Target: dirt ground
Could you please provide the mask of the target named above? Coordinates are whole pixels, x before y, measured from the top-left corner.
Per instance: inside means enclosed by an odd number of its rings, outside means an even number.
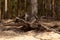
[[[16,33],[12,31],[3,31],[5,32],[0,32],[0,40],[60,40],[60,34],[58,34],[54,32],[46,32],[40,33],[36,33],[32,31],[31,31],[24,33]]]
[[[45,32],[41,32],[37,33],[32,30],[33,31],[23,32],[21,33],[12,31],[12,30],[8,31],[0,31],[0,40],[60,40],[60,34],[56,33],[52,31],[48,32],[47,31]],[[48,26],[52,26],[56,24],[58,24],[60,27],[60,22],[54,21],[55,22],[50,22],[46,23],[40,22]]]

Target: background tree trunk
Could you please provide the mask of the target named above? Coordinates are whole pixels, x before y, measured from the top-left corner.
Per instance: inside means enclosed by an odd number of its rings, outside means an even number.
[[[32,15],[36,15],[38,12],[38,7],[37,9],[38,5],[37,0],[31,0],[31,5],[32,11]]]
[[[34,18],[34,16],[37,16],[38,10],[38,4],[37,0],[31,0],[31,11],[30,16],[32,21]]]
[[[55,16],[55,5],[54,7],[55,3],[55,0],[51,0],[52,6],[52,12],[54,18]]]
[[[0,21],[1,19],[1,0],[0,1]]]

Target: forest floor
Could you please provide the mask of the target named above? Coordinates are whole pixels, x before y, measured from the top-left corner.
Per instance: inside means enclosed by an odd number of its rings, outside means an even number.
[[[22,33],[11,31],[13,30],[8,30],[10,31],[0,31],[0,40],[60,40],[60,34],[56,33],[52,31],[48,32],[49,31],[41,32],[37,32],[39,33],[34,32],[34,30],[26,32],[20,32]],[[60,26],[60,21],[55,21],[51,22],[40,22],[47,25],[48,26],[52,25],[50,26],[52,26],[56,24]]]
[[[3,32],[0,32],[0,40],[60,40],[60,34],[53,32],[47,32],[39,33],[35,33],[32,31],[31,31],[24,33],[15,33],[12,31],[7,31]]]

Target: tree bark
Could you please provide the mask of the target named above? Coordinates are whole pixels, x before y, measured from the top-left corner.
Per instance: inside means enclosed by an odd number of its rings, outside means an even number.
[[[1,19],[1,0],[0,1],[0,21]]]
[[[7,0],[5,0],[5,12],[7,12]]]
[[[54,4],[55,6],[55,0],[51,0],[52,6],[52,12],[54,18],[55,16],[55,9]]]
[[[38,11],[37,5],[38,6],[37,0],[31,0],[31,5],[32,11],[32,15],[36,15]]]
[[[35,15],[36,17],[38,12],[38,7],[37,9],[38,5],[37,0],[31,0],[31,11],[30,16],[32,21],[33,20]]]

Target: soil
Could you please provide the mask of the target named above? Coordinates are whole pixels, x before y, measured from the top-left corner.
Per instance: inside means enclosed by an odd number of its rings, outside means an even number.
[[[32,30],[25,32],[14,32],[13,30],[9,30],[7,31],[0,31],[0,36],[0,40],[60,40],[60,34],[56,33],[52,31],[48,31],[40,32],[36,32],[33,30]],[[54,26],[56,24],[60,26],[60,21],[58,24],[58,21],[53,21],[55,22],[51,22],[45,23],[47,22],[40,22],[48,26]],[[1,30],[1,28],[3,28],[2,26],[0,29]],[[0,26],[1,26],[1,25],[0,24]]]
[[[36,33],[33,31],[31,31],[23,33],[16,33],[12,31],[2,31],[4,32],[0,32],[0,40],[60,40],[60,34],[58,34],[54,32],[50,31],[52,32],[48,32]]]

